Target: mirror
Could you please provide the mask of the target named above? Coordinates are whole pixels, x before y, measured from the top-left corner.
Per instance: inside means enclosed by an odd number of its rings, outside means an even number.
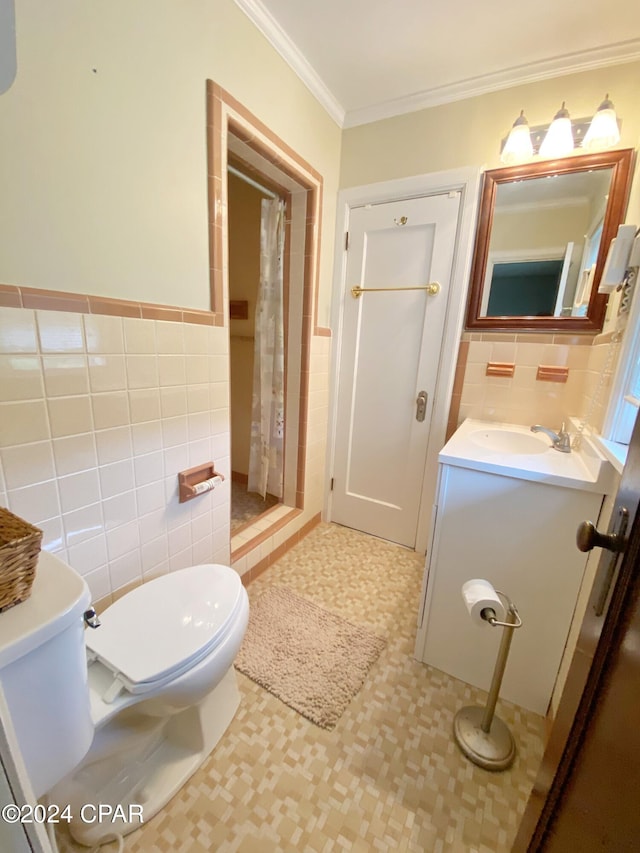
[[[608,297],[597,292],[609,245],[624,217],[631,179],[634,150],[625,149],[570,157],[561,160],[545,161],[486,171],[482,188],[466,325],[468,329],[515,330],[597,331],[602,328]]]

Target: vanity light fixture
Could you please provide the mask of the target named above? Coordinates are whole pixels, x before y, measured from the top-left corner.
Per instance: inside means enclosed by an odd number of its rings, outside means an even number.
[[[574,150],[574,143],[570,116],[563,100],[560,110],[556,114],[544,138],[540,147],[540,155],[544,158],[553,158],[565,156]]]
[[[620,133],[614,106],[607,93],[595,114],[583,141],[583,147],[590,151],[602,150],[616,145],[620,140]]]
[[[501,152],[501,162],[511,165],[521,162],[531,157],[533,153],[533,148],[529,125],[524,115],[524,110],[521,110],[519,117],[514,122],[508,137]]]
[[[522,109],[507,137],[502,140],[500,159],[505,165],[515,165],[526,161],[539,154],[543,159],[554,159],[565,156],[580,148],[591,153],[615,147],[620,141],[619,122],[612,102],[607,94],[593,117],[588,117],[571,120],[564,102],[550,125],[541,125],[530,127]]]

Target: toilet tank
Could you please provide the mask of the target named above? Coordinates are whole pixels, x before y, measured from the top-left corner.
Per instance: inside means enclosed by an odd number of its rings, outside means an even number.
[[[93,735],[87,678],[83,614],[90,602],[89,588],[83,578],[56,556],[41,551],[31,594],[27,600],[0,613],[0,679],[17,739],[35,796],[39,798],[76,766],[88,751]]]

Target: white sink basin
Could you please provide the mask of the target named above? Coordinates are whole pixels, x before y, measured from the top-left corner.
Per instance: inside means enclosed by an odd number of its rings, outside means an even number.
[[[537,434],[524,432],[506,428],[489,428],[481,430],[473,431],[469,436],[470,441],[482,449],[505,454],[527,455],[544,453],[553,448],[548,438],[543,438]]]
[[[566,487],[608,494],[614,487],[613,467],[600,455],[594,445],[584,435],[579,448],[572,448],[570,453],[557,452],[553,447],[550,438],[543,433],[532,433],[529,426],[525,425],[466,419],[439,453],[439,461],[446,464],[493,473],[514,478],[539,481]]]

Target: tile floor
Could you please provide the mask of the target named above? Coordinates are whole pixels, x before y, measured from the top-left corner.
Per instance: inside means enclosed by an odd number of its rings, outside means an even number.
[[[248,492],[245,484],[232,481],[231,512],[231,535],[250,523],[279,502],[279,498],[267,493],[265,500],[259,494]]]
[[[510,725],[518,746],[516,762],[508,772],[494,774],[474,766],[462,756],[451,737],[453,715],[461,705],[481,703],[485,694],[414,660],[413,649],[423,560],[411,551],[335,525],[321,524],[249,587],[250,599],[255,600],[268,585],[280,584],[353,621],[366,625],[387,638],[388,644],[334,730],[325,731],[312,724],[238,672],[242,701],[235,719],[209,759],[162,812],[125,840],[127,853],[187,853],[241,851],[245,853],[358,851],[414,851],[422,853],[508,853],[543,751],[543,719],[500,701],[498,714]],[[62,837],[61,851],[81,850]],[[104,846],[105,853],[116,849],[115,843]]]

